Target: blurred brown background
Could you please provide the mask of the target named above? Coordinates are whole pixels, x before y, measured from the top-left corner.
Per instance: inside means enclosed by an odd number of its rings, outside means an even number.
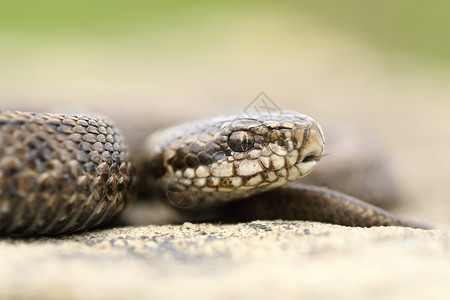
[[[144,129],[147,123],[165,123],[212,114],[241,111],[263,90],[280,108],[300,111],[328,124],[345,124],[377,137],[391,151],[407,203],[398,212],[446,227],[450,227],[450,151],[448,114],[450,110],[450,5],[448,1],[378,1],[369,3],[354,0],[338,1],[278,1],[276,5],[269,1],[261,1],[214,3],[207,1],[34,1],[29,0],[4,3],[0,12],[0,104],[3,109],[50,111],[95,111],[108,115],[124,127],[137,122]]]

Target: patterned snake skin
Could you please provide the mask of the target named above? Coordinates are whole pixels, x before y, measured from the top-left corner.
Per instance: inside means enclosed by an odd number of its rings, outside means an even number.
[[[93,227],[107,221],[124,207],[128,200],[129,189],[132,184],[132,170],[126,145],[111,123],[100,117],[76,115],[72,116],[16,112],[0,112],[0,233],[5,234],[17,233],[22,234],[44,234],[76,231]]]
[[[314,186],[294,184],[286,186],[311,172],[324,152],[324,138],[319,125],[310,117],[286,110],[275,116],[220,117],[161,130],[149,136],[144,145],[141,157],[136,164],[139,170],[140,189],[163,195],[176,207],[199,211],[203,209],[214,209],[218,211],[221,219],[282,218],[314,220],[354,226],[400,225],[425,228],[425,225],[406,221],[375,207],[343,194]],[[47,234],[68,233],[94,227],[104,223],[120,212],[131,197],[135,178],[127,147],[118,131],[110,122],[99,116],[79,115],[61,115],[0,111],[0,234]],[[253,201],[232,201],[251,197]]]

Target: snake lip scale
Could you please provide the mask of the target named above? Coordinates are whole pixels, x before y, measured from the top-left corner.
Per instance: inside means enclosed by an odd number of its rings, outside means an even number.
[[[151,133],[145,141],[139,158],[131,158],[122,134],[112,122],[99,115],[83,115],[55,114],[9,111],[0,111],[0,235],[16,234],[21,235],[70,233],[95,227],[106,222],[121,211],[133,196],[136,185],[141,192],[164,196],[177,208],[187,208],[195,212],[207,208],[227,213],[220,218],[246,216],[250,218],[282,218],[314,220],[353,226],[382,226],[393,225],[426,228],[423,224],[406,221],[383,210],[341,193],[322,188],[294,183],[300,178],[309,174],[324,155],[325,138],[320,125],[308,116],[291,111],[281,111],[275,115],[222,116],[174,126]]]

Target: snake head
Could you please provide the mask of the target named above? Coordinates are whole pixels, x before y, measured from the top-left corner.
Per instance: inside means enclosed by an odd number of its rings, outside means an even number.
[[[159,164],[165,172],[159,172],[158,180],[163,182],[169,189],[173,189],[175,184],[181,193],[194,191],[200,192],[202,199],[208,201],[236,199],[267,190],[295,181],[311,172],[324,150],[324,139],[322,131],[318,123],[308,116],[290,111],[283,111],[278,114],[270,116],[264,115],[221,117],[178,126],[156,134],[147,141],[147,148],[152,149],[150,155],[154,160],[159,160]]]
[[[221,144],[222,152],[222,164],[233,163],[233,174],[242,177],[245,185],[265,189],[271,189],[289,182],[295,181],[311,172],[324,151],[324,137],[319,124],[309,117],[292,111],[282,111],[277,115],[260,115],[238,118],[224,125],[220,132],[220,141],[228,140]]]

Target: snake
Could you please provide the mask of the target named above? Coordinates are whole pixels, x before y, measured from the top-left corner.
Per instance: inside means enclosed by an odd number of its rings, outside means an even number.
[[[292,111],[282,111],[272,114],[242,114],[215,117],[172,126],[149,133],[136,157],[131,156],[126,139],[114,123],[107,118],[96,114],[59,114],[13,111],[0,111],[0,235],[43,235],[66,234],[98,227],[113,219],[139,194],[163,198],[175,209],[187,214],[208,215],[212,212],[219,221],[236,222],[255,219],[298,219],[361,227],[382,226],[404,226],[418,228],[430,228],[425,224],[404,219],[378,207],[341,192],[322,186],[298,182],[299,179],[311,173],[325,156],[325,137],[320,125],[309,116]]]

